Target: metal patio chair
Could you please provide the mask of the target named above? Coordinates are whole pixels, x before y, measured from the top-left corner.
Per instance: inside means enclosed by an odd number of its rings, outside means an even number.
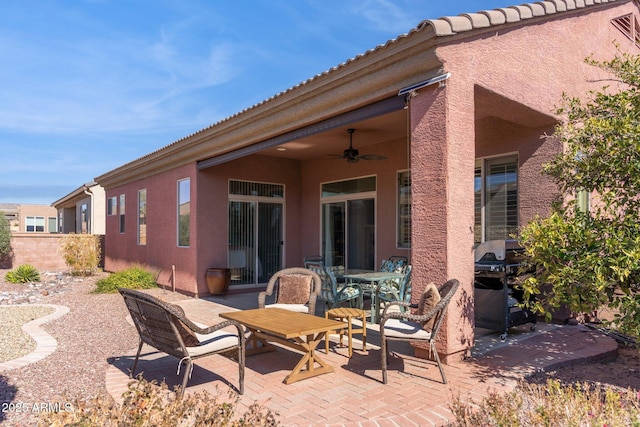
[[[338,283],[332,270],[328,269],[321,263],[314,261],[306,261],[305,268],[316,273],[321,278],[322,284],[318,295],[318,299],[325,301],[324,312],[328,304],[332,309],[340,306],[347,301],[351,307],[356,303],[358,308],[362,308],[363,302],[362,289],[359,285],[351,283]]]

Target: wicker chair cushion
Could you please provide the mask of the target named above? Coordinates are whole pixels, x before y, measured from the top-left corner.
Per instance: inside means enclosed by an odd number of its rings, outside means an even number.
[[[429,283],[425,289],[422,295],[418,305],[418,315],[424,315],[430,312],[438,303],[441,299],[439,291],[434,283]],[[435,317],[433,317],[426,321],[422,322],[422,328],[426,331],[430,332],[432,330]]]
[[[177,328],[184,343],[185,347],[195,347],[200,345],[200,341],[194,332],[180,321],[179,317],[172,315],[173,321]],[[164,303],[184,317],[185,315],[184,310],[180,306],[166,302]]]
[[[421,327],[420,323],[399,319],[388,319],[384,325],[384,333],[386,337],[401,338],[406,339],[427,340],[431,338],[431,331],[426,331]]]
[[[286,274],[279,278],[278,304],[306,304],[309,300],[311,290],[312,276],[300,274]]]
[[[285,309],[291,311],[303,313],[308,314],[309,312],[309,308],[307,304],[280,304],[276,303],[276,304],[265,305],[265,308],[278,308]]]
[[[200,339],[199,345],[192,347],[188,347],[187,351],[190,357],[198,357],[210,353],[214,353],[222,351],[228,348],[238,347],[238,335],[230,333],[223,330],[219,330],[206,335],[197,334]]]

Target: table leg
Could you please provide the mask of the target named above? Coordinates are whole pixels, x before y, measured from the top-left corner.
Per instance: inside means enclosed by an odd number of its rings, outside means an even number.
[[[248,355],[260,354],[261,353],[275,351],[276,347],[270,344],[264,339],[259,335],[258,331],[254,330],[250,330],[250,335],[247,337],[246,344],[245,354]]]
[[[348,350],[349,358],[353,357],[352,356],[352,351],[353,347],[352,340],[352,317],[348,315],[347,319],[348,325],[348,346],[349,346]]]
[[[372,283],[371,294],[371,305],[370,309],[371,313],[371,323],[376,324],[374,323],[379,323],[377,322],[378,302],[377,298],[378,290],[377,285],[373,284]]]
[[[306,343],[304,340],[300,339],[295,340],[298,345],[298,349],[304,351],[303,356],[289,375],[285,378],[284,382],[286,385],[308,378],[322,374],[333,372],[334,368],[321,359],[316,352],[316,348],[321,341],[325,336],[325,332],[314,335],[308,335],[306,338]],[[320,365],[319,369],[315,367],[316,363]],[[306,366],[306,371],[301,370]]]

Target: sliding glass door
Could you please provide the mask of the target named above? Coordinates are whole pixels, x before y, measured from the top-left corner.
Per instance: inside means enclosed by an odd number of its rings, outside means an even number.
[[[273,274],[282,268],[283,248],[283,218],[284,206],[283,201],[273,199],[280,199],[280,194],[278,185],[232,181],[229,205],[229,236],[228,257],[232,275],[232,285],[253,285],[261,283],[266,283]]]
[[[322,253],[327,266],[344,266],[349,269],[364,269],[371,270],[375,269],[375,177],[368,177],[354,180],[323,184],[322,221],[321,231]]]

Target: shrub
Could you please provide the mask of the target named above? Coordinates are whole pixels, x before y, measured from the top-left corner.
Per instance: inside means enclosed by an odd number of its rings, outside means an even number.
[[[519,425],[532,427],[543,426],[561,427],[566,426],[640,426],[640,404],[638,392],[631,389],[619,390],[597,384],[591,386],[586,383],[563,386],[559,381],[550,379],[545,385],[522,383],[512,392],[503,395],[493,392],[479,404],[472,402],[463,402],[460,397],[454,398],[450,408],[457,420],[452,426],[506,426]]]
[[[101,254],[100,237],[95,235],[81,234],[75,234],[71,233],[63,236],[61,240],[60,247],[65,262],[70,268],[72,274],[77,275],[92,275],[97,269]]]
[[[141,427],[198,426],[202,425],[231,427],[252,426],[277,426],[276,414],[264,408],[256,403],[252,404],[244,414],[235,414],[239,396],[231,390],[228,399],[221,399],[218,394],[212,395],[205,391],[201,393],[187,394],[181,399],[169,391],[165,383],[158,386],[155,382],[148,382],[140,378],[136,381],[131,383],[128,391],[123,394],[124,401],[120,406],[108,395],[104,394],[86,401],[76,400],[67,411],[41,413],[38,425],[47,426],[128,426],[133,425]]]
[[[4,212],[0,211],[0,259],[10,254],[11,250],[10,241],[11,232],[10,234],[10,226],[9,222],[5,216]]]
[[[137,266],[118,272],[110,274],[109,276],[96,282],[96,288],[93,293],[116,293],[118,288],[139,289],[146,289],[158,287],[156,281],[157,275],[140,266]]]
[[[24,264],[19,266],[16,270],[10,271],[4,276],[6,280],[11,283],[27,283],[36,282],[40,281],[40,276],[38,270],[33,266],[29,264]]]

